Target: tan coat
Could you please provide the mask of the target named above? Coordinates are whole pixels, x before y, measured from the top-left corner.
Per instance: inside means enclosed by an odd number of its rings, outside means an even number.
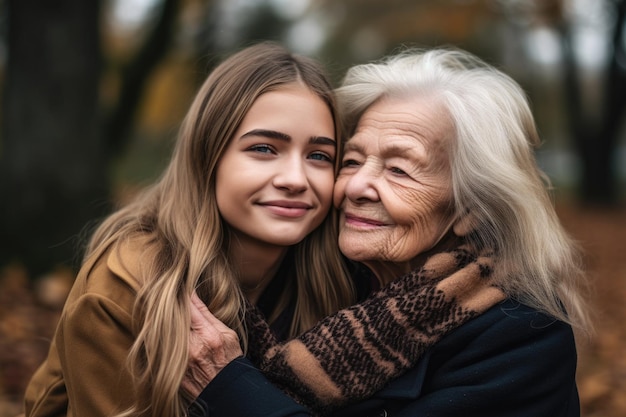
[[[132,330],[132,311],[139,283],[137,279],[141,266],[141,252],[139,242],[115,246],[96,259],[88,259],[79,273],[67,300],[46,360],[32,377],[25,394],[25,412],[27,417],[51,417],[55,416],[82,417],[107,417],[125,409],[131,404],[133,393],[131,381],[125,362],[130,348],[136,336]]]

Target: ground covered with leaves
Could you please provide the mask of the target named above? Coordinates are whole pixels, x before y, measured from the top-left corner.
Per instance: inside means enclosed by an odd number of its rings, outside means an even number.
[[[578,381],[584,417],[626,417],[626,328],[626,244],[626,209],[600,209],[584,208],[572,205],[559,205],[559,214],[566,227],[584,248],[592,291],[590,295],[596,330],[594,335],[587,339],[579,337],[579,360]],[[9,266],[0,271],[0,417],[13,417],[21,412],[21,401],[25,386],[31,375],[44,358],[64,301],[73,278],[66,270],[55,271],[32,284],[23,269],[17,266]]]

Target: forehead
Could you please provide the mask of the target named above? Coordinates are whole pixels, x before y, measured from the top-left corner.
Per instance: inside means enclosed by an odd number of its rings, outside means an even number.
[[[354,134],[345,145],[347,150],[374,145],[382,152],[392,153],[401,152],[406,152],[423,156],[437,149],[444,149],[449,143],[454,133],[454,127],[448,112],[441,100],[428,94],[428,96],[401,98],[383,98],[372,105],[362,114]]]
[[[290,83],[282,85],[278,88],[259,95],[252,104],[243,118],[238,130],[247,129],[251,126],[269,128],[287,133],[308,133],[312,135],[325,136],[335,138],[335,126],[333,114],[327,103],[317,94],[301,83]]]

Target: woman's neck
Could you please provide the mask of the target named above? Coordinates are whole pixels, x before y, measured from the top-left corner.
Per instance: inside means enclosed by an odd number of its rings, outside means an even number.
[[[366,261],[364,263],[376,277],[381,287],[410,271],[411,269],[410,263],[405,263],[382,261]]]
[[[271,281],[279,268],[284,257],[289,248],[271,245],[263,242],[254,241],[237,237],[233,242],[230,252],[230,257],[236,269],[240,285],[244,294],[250,303],[256,304],[260,296]]]

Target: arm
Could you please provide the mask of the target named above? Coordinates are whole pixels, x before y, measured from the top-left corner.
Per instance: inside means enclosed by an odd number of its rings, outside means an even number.
[[[130,314],[118,305],[103,297],[92,294],[75,297],[71,293],[56,330],[47,359],[33,376],[26,390],[24,403],[26,416],[35,417],[66,416],[70,408],[75,415],[101,417],[110,416],[130,405],[132,389],[131,378],[124,365],[126,355],[133,341],[130,329]]]
[[[244,358],[238,358],[227,365],[200,394],[197,403],[196,412],[191,416],[218,416],[241,417],[311,417],[312,413],[289,397],[282,391],[269,382],[251,362]]]
[[[268,381],[250,361],[242,357],[242,353],[236,333],[226,326],[211,314],[206,306],[194,293],[191,300],[191,330],[189,343],[190,361],[182,386],[192,398],[197,398],[189,411],[191,416],[268,417],[300,417],[311,416],[310,412],[297,403]]]
[[[301,402],[320,412],[327,412],[339,407],[368,397],[414,366],[427,348],[433,345],[449,331],[461,325],[504,299],[504,293],[492,286],[490,258],[477,258],[461,248],[432,256],[422,268],[396,280],[363,302],[327,318],[298,338],[285,344],[277,344],[259,313],[251,308],[246,317],[250,334],[250,356],[268,378]]]
[[[131,329],[131,318],[128,312],[111,300],[99,295],[89,294],[82,296],[67,308],[61,320],[55,337],[70,408],[75,415],[98,417],[110,416],[129,406],[132,400],[132,380],[125,366],[126,357],[134,339]]]
[[[56,329],[47,358],[31,379],[25,393],[25,412],[28,417],[66,416],[68,412],[72,415],[99,417],[111,416],[129,407],[134,399],[132,378],[126,367],[127,354],[135,339],[132,329],[132,311],[136,296],[137,282],[126,268],[119,267],[119,262],[111,262],[110,250],[99,256],[91,258],[83,265],[68,296]]]
[[[251,306],[246,315],[249,337],[249,356],[270,380],[294,398],[318,412],[324,413],[343,405],[369,397],[389,382],[413,367],[426,349],[438,341],[442,336],[504,299],[504,293],[492,286],[490,258],[476,258],[461,248],[450,252],[435,255],[419,270],[398,279],[363,302],[327,318],[297,339],[282,345],[278,344],[261,313]]]
[[[189,343],[189,363],[181,387],[189,394],[190,398],[197,398],[203,389],[207,385],[233,360],[243,355],[236,332],[225,325],[209,312],[208,308],[194,291],[191,298],[190,309],[191,327]]]

